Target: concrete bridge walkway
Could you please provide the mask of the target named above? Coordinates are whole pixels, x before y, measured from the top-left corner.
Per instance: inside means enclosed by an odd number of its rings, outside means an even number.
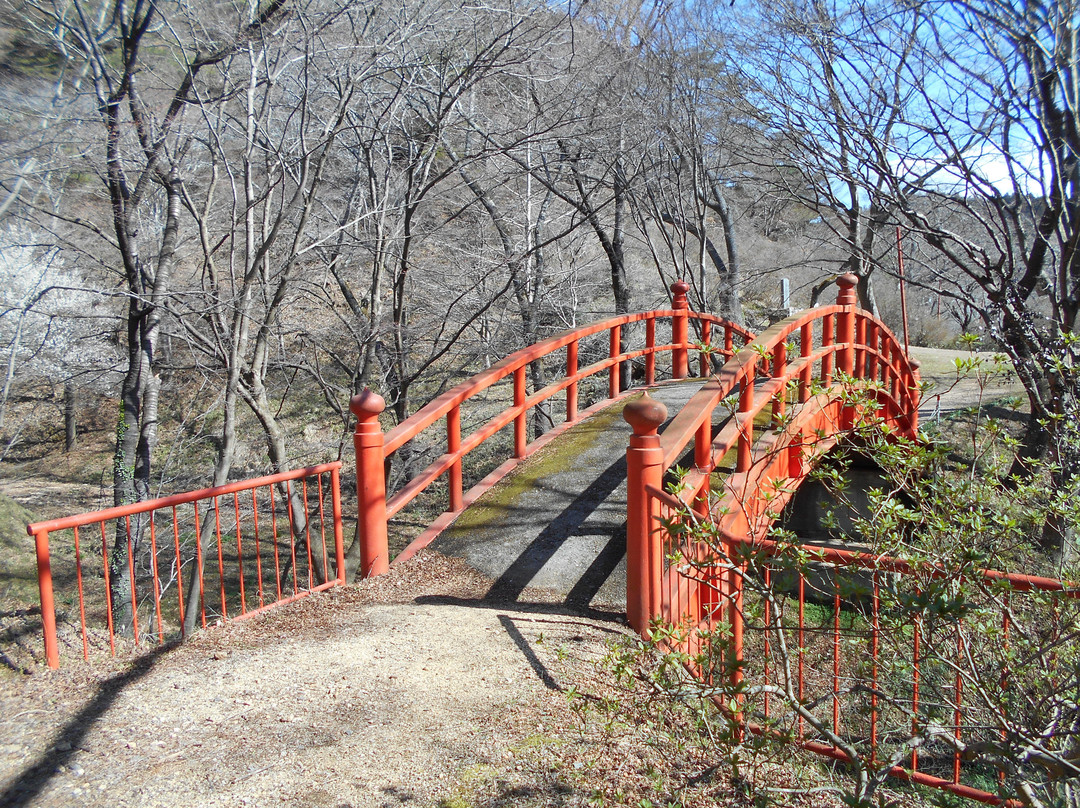
[[[461,558],[492,582],[486,598],[492,601],[557,605],[598,616],[619,616],[625,614],[626,588],[626,451],[631,431],[621,414],[627,398],[582,422],[535,455],[478,500],[430,545],[445,555]],[[923,363],[923,379],[934,383],[920,413],[927,418],[1017,393],[1020,389],[1013,373],[998,374],[983,388],[968,380],[957,380],[954,359],[968,356],[964,352],[914,348],[914,353]],[[703,378],[655,386],[648,394],[667,405],[670,420],[703,385]]]
[[[621,414],[628,398],[577,424],[557,441],[538,452],[473,504],[430,546],[436,551],[463,559],[493,582],[486,598],[502,602],[560,604],[579,612],[625,614],[626,588],[626,451],[631,431]],[[674,416],[702,386],[703,379],[661,384],[648,392]]]

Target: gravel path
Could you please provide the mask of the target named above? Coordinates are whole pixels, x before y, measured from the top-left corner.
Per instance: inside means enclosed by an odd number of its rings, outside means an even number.
[[[491,585],[461,562],[426,552],[384,577],[320,595],[247,621],[206,631],[187,644],[126,664],[89,667],[76,663],[61,671],[0,679],[0,806],[223,806],[246,805],[347,806],[451,805],[455,794],[475,791],[479,780],[505,780],[521,768],[516,759],[533,744],[571,722],[565,690],[579,670],[604,654],[606,639],[626,632],[621,626],[559,613],[523,612],[474,602]]]

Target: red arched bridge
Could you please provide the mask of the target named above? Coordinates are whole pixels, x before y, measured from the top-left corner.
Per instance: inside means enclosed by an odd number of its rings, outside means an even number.
[[[720,676],[738,692],[764,692],[764,703],[752,708],[739,697],[725,705],[749,730],[790,732],[809,750],[857,764],[863,747],[877,769],[993,803],[1003,800],[966,782],[962,759],[975,719],[958,675],[951,692],[945,752],[896,747],[881,727],[879,593],[887,577],[919,572],[903,562],[828,546],[804,550],[823,572],[800,571],[780,599],[748,596],[770,585],[771,564],[758,558],[752,578],[748,555],[790,552],[769,538],[769,528],[813,468],[853,427],[874,419],[899,438],[915,439],[919,398],[918,368],[883,322],[856,307],[853,276],[842,276],[836,303],[789,317],[756,337],[734,323],[688,309],[686,283],[675,283],[672,309],[620,316],[564,333],[519,351],[441,395],[386,433],[380,423],[384,401],[370,390],[354,397],[359,571],[374,576],[433,541],[482,495],[545,446],[568,455],[576,445],[558,437],[613,403],[639,394],[620,380],[634,378],[658,396],[699,365],[698,387],[669,422],[665,405],[648,394],[632,399],[622,412],[632,431],[625,449],[625,597],[627,622],[643,636],[652,633],[706,683]],[[339,462],[29,526],[37,550],[46,661],[56,668],[62,647],[89,659],[96,649],[165,642],[208,622],[243,616],[346,582]],[[920,634],[918,626],[889,652],[909,659],[902,714],[916,726],[942,703],[920,701]],[[1013,592],[1063,590],[1059,581],[978,571]],[[857,627],[846,615],[852,599],[841,590],[844,574],[868,580]],[[436,457],[387,496],[387,482],[407,464],[393,460],[408,452],[410,466],[434,445]],[[392,563],[390,541],[404,515],[419,531]],[[679,526],[708,523],[714,542]],[[688,469],[673,487],[670,474],[680,462]],[[542,523],[558,516],[540,508],[532,518]],[[791,631],[796,648],[777,648]],[[469,456],[482,456],[486,466],[468,465]],[[501,435],[508,458],[498,457]]]

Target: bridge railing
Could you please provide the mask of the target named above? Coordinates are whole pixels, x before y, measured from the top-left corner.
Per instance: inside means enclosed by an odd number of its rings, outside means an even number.
[[[588,413],[579,410],[579,383],[592,376],[607,377],[607,397],[593,407],[605,406],[628,391],[620,389],[620,366],[637,359],[644,362],[644,385],[653,385],[657,377],[657,355],[670,353],[672,379],[690,376],[690,355],[697,346],[703,373],[710,371],[713,355],[733,356],[738,345],[754,338],[746,329],[718,317],[689,310],[684,281],[672,285],[674,308],[620,316],[568,331],[513,353],[500,362],[442,394],[384,435],[378,419],[386,403],[370,390],[352,398],[351,408],[358,421],[355,434],[361,575],[385,573],[389,565],[388,522],[440,478],[447,481],[447,498],[445,510],[397,557],[403,560],[437,536],[466,506],[531,453]],[[422,434],[434,435],[446,450],[387,499],[387,471],[393,454]],[[464,490],[463,459],[501,430],[513,426],[512,450],[509,459],[468,491]],[[468,434],[462,434],[462,405],[507,379],[512,380],[513,402]],[[565,422],[530,443],[528,424],[531,410],[565,392]],[[528,393],[527,376],[529,365],[564,350],[564,373],[541,389]],[[608,333],[608,356],[580,368],[578,347],[584,339]],[[623,329],[634,323],[645,324],[644,347],[623,349]],[[657,343],[657,326],[658,320],[671,320],[671,343]],[[696,336],[691,340],[691,322]]]
[[[837,377],[851,378],[874,390],[883,416],[905,434],[915,435],[919,394],[918,363],[910,359],[885,323],[856,307],[854,275],[840,277],[837,304],[807,311],[775,324],[730,358],[674,418],[661,436],[657,429],[668,416],[663,406],[646,399],[628,405],[623,414],[634,430],[628,451],[628,520],[627,525],[628,621],[643,634],[655,617],[665,618],[660,589],[662,560],[657,516],[659,504],[646,488],[661,489],[666,475],[693,442],[693,462],[680,483],[679,498],[701,511],[706,507],[712,473],[734,452],[733,474],[728,480],[729,493],[741,492],[727,520],[742,520],[743,529],[762,516],[762,498],[753,493],[767,491],[773,504],[777,491],[766,482],[801,476],[811,454],[828,448],[821,438],[850,426],[851,407],[835,407]],[[771,465],[752,467],[754,442],[783,422],[790,407],[828,390],[814,406],[803,406],[793,434],[789,423],[783,446],[771,447]],[[731,405],[730,419],[713,435],[713,414],[724,403]],[[795,346],[799,356],[789,356]],[[790,344],[797,334],[798,346]],[[767,528],[768,517],[760,525]]]
[[[683,499],[649,486],[663,524],[661,554],[666,560],[662,597],[670,616],[657,636],[703,681],[731,680],[736,718],[751,732],[787,738],[815,754],[849,762],[854,757],[891,775],[985,803],[1021,805],[996,793],[1006,782],[1007,749],[1037,749],[1040,740],[1019,735],[1026,710],[1055,709],[1038,682],[1022,681],[1014,668],[1017,659],[1036,654],[1041,661],[1036,677],[1068,703],[1077,685],[1072,652],[1080,606],[1080,588],[1055,579],[974,568],[967,563],[952,569],[894,557],[828,547],[792,545],[719,528],[707,553],[679,527],[699,519]],[[938,598],[952,599],[958,608],[935,622],[930,606]],[[1032,758],[1053,780],[1055,767],[1075,766],[1045,754]],[[1028,701],[1022,688],[1033,688],[1036,701]],[[694,589],[678,586],[677,579],[694,581]]]
[[[35,540],[46,663],[53,668],[59,667],[58,610],[63,618],[63,638],[68,646],[80,647],[84,660],[105,647],[115,656],[119,645],[142,645],[184,636],[187,626],[247,616],[345,582],[339,477],[340,461],[29,525],[27,531]]]
[[[837,304],[807,312],[773,326],[732,358],[658,435],[667,411],[647,398],[628,404],[623,414],[634,430],[628,451],[628,619],[639,632],[655,636],[707,685],[725,681],[725,692],[736,695],[723,705],[744,729],[792,738],[806,749],[987,803],[1007,803],[995,790],[1005,783],[1006,769],[979,751],[1012,743],[1005,696],[994,700],[1011,678],[1010,635],[1043,640],[1050,667],[1074,637],[1080,592],[1056,580],[970,568],[952,569],[828,547],[784,545],[767,538],[768,529],[813,464],[864,416],[879,417],[910,438],[916,434],[919,396],[918,369],[883,323],[855,308],[854,277],[841,277]],[[960,586],[965,593],[964,618],[947,622],[948,638],[916,605],[932,591],[952,592]],[[676,486],[663,489],[667,473],[685,453],[693,458]],[[730,406],[730,415],[717,431],[712,424],[716,407]],[[714,470],[728,471],[722,490],[710,491]],[[1074,674],[1063,669],[1046,675],[1067,679]]]

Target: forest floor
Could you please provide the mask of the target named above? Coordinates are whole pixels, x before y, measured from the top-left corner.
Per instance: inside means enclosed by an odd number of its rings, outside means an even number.
[[[818,762],[746,759],[735,782],[697,722],[693,705],[668,702],[650,689],[644,674],[620,685],[616,670],[647,671],[648,657],[635,655],[635,640],[622,622],[586,618],[567,610],[481,600],[493,583],[457,560],[426,551],[384,577],[326,592],[249,619],[206,630],[183,645],[163,647],[145,656],[48,671],[38,664],[0,664],[0,806],[196,806],[239,805],[345,806],[648,805],[753,805],[765,793],[778,805],[840,805],[839,797],[823,792],[836,775]],[[37,473],[0,474],[3,493],[44,517],[68,497],[70,511],[91,506],[101,486],[44,459]],[[937,410],[973,406],[1020,392],[1009,378],[954,383],[957,353],[917,350],[924,372],[947,397],[923,407],[924,421]]]

